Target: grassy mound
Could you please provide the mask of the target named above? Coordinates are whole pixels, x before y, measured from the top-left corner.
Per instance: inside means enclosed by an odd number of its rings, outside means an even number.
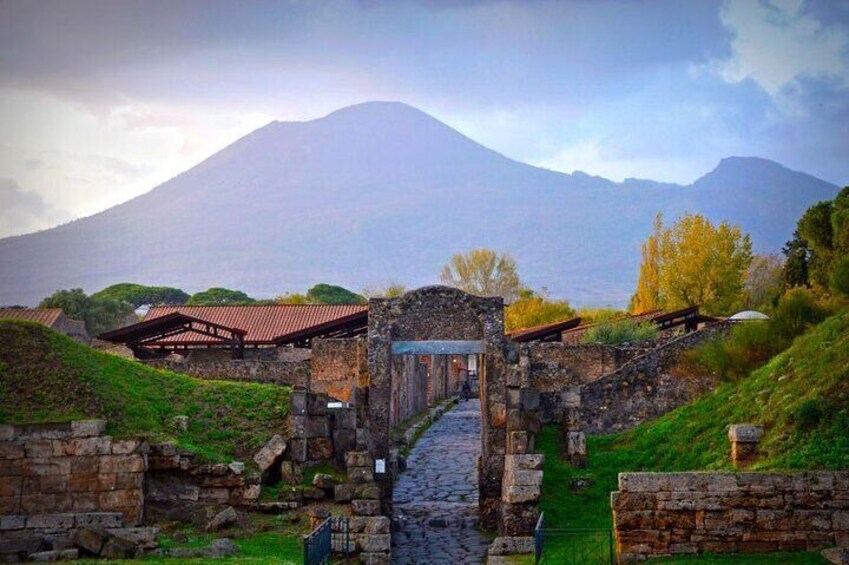
[[[627,471],[656,471],[660,472],[731,469],[727,426],[732,423],[750,422],[762,425],[766,433],[761,444],[761,458],[755,470],[841,469],[849,467],[849,357],[849,311],[830,318],[795,340],[792,346],[746,378],[736,382],[726,382],[699,400],[626,432],[614,435],[587,438],[589,468],[574,469],[559,460],[560,441],[558,428],[545,427],[538,446],[546,456],[542,506],[549,526],[571,528],[609,528],[613,526],[608,493],[617,489],[617,473]],[[787,563],[822,563],[817,554],[797,554],[783,557]],[[717,559],[717,563],[761,563],[755,557],[729,556]],[[589,488],[570,488],[576,479],[588,479]],[[555,556],[560,548],[553,539],[550,555]],[[692,562],[712,562],[707,558],[693,558]]]
[[[51,422],[85,418],[106,418],[109,422],[107,432],[116,437],[146,437],[153,440],[171,440],[207,459],[221,461],[236,459],[247,460],[271,435],[284,431],[290,390],[280,386],[204,380],[152,368],[108,354],[98,352],[37,324],[5,320],[0,325],[0,423]],[[188,430],[175,430],[170,421],[177,415],[189,416]]]

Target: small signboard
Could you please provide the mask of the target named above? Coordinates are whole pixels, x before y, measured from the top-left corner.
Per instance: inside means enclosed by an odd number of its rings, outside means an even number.
[[[381,474],[386,472],[386,464],[385,459],[376,459],[375,462],[375,473],[381,473]]]

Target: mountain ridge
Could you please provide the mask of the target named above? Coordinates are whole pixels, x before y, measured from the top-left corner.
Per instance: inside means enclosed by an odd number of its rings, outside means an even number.
[[[520,163],[484,146],[424,112],[400,102],[366,102],[305,122],[272,122],[243,137],[195,166],[144,194],[95,215],[40,232],[0,239],[0,303],[34,303],[57,288],[81,287],[90,292],[121,280],[173,285],[192,291],[214,286],[233,286],[264,297],[326,281],[358,289],[399,279],[410,286],[435,282],[441,267],[453,253],[484,245],[513,253],[527,282],[579,303],[623,303],[635,282],[640,243],[649,232],[654,214],[662,211],[669,219],[687,210],[740,223],[760,248],[775,250],[790,237],[795,220],[808,205],[836,194],[837,186],[762,158],[729,157],[687,186],[634,178],[618,183],[578,171],[568,174]]]

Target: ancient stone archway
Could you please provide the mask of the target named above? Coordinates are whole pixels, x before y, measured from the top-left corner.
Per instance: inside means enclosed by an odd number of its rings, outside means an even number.
[[[477,297],[449,287],[433,286],[413,291],[396,298],[369,300],[368,358],[369,372],[368,412],[371,435],[371,454],[375,461],[389,461],[391,446],[389,435],[393,353],[418,353],[438,350],[444,353],[475,353],[484,355],[480,372],[481,426],[481,461],[479,471],[479,499],[481,525],[490,530],[500,529],[499,521],[506,448],[506,378],[508,358],[518,356],[518,349],[504,337],[503,300],[499,297]],[[388,501],[393,479],[391,465],[386,465],[386,472],[378,476]]]

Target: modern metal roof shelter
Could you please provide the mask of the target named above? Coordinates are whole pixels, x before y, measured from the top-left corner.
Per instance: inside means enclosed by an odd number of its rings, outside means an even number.
[[[513,341],[521,343],[534,341],[539,342],[558,342],[562,341],[562,336],[565,331],[573,329],[577,327],[581,324],[581,317],[576,317],[568,320],[527,328],[520,329],[505,333],[506,336]]]

